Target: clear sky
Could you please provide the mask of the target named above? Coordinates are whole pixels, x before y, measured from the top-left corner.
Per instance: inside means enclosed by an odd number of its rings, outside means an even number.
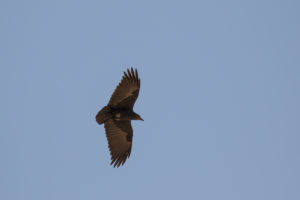
[[[2,0],[0,4],[0,89],[1,93],[0,116],[0,200],[100,200],[121,199],[142,200],[166,199],[213,200],[300,200],[300,41],[300,1],[279,0],[223,1],[111,1],[88,0],[24,1]],[[110,156],[103,126],[99,126],[95,121],[95,115],[107,102],[122,76],[123,71],[130,66],[137,67],[141,78],[141,92],[134,108],[146,121],[133,121],[134,135],[131,157],[121,168],[110,167]]]

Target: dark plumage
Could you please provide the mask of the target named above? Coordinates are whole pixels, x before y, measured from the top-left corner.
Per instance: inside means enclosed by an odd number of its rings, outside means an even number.
[[[133,70],[131,67],[131,70],[127,69],[127,74],[125,71],[120,83],[116,88],[107,106],[103,107],[96,116],[96,121],[100,124],[104,124],[105,129],[109,147],[111,156],[111,164],[118,167],[124,164],[127,158],[130,156],[132,144],[133,132],[131,124],[131,120],[143,120],[140,116],[133,111],[133,107],[136,100],[138,96],[140,87],[140,81],[137,70]]]

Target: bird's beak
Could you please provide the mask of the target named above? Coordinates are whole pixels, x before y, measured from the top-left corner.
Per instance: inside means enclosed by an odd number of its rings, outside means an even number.
[[[140,116],[140,120],[145,121],[141,118]]]

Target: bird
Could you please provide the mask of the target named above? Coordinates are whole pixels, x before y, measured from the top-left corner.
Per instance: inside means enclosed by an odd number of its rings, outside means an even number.
[[[131,120],[140,120],[144,121],[141,116],[133,111],[133,107],[138,97],[141,83],[137,70],[132,68],[128,69],[124,73],[121,80],[118,85],[115,89],[107,105],[105,106],[97,113],[96,118],[97,123],[101,125],[104,123],[105,130],[111,157],[111,163],[109,163],[115,167],[119,167],[120,165],[124,165],[125,162],[129,157],[131,153],[133,134],[133,130],[131,124]]]

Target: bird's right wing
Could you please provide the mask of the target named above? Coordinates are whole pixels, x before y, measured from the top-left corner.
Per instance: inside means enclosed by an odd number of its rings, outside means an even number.
[[[114,164],[114,167],[119,167],[119,166],[124,164],[127,158],[130,156],[132,144],[133,131],[132,129],[131,122],[129,121],[116,121],[112,119],[110,119],[105,122],[105,126],[106,134],[110,151],[111,157],[111,164]]]
[[[127,69],[127,74],[125,71],[121,81],[114,91],[113,95],[112,95],[108,104],[111,107],[121,109],[132,109],[135,102],[138,96],[140,87],[140,79],[139,79],[137,70],[135,68],[135,72],[131,67],[131,70]]]

